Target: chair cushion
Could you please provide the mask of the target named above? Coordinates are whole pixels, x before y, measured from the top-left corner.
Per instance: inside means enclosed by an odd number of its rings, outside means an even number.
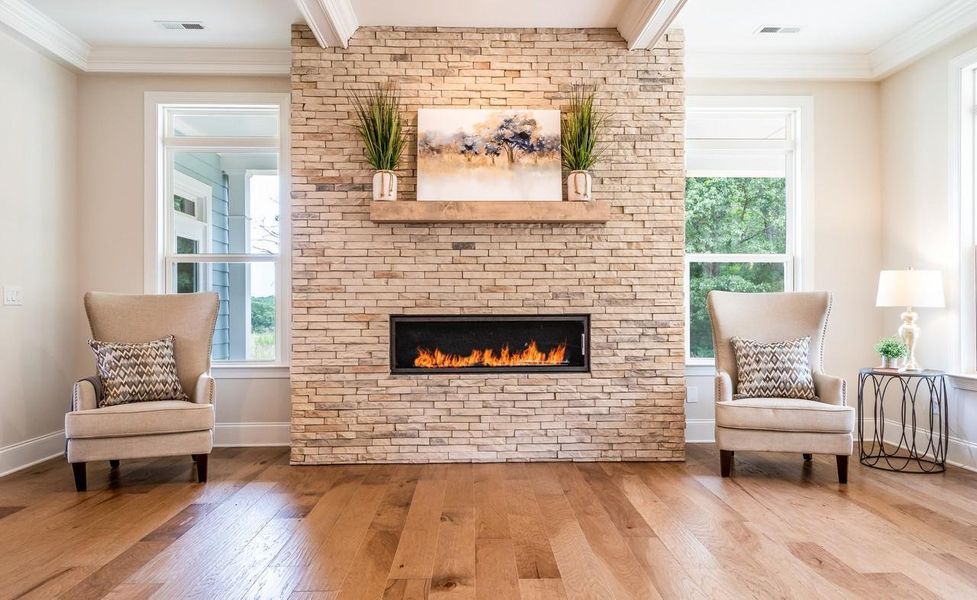
[[[170,335],[163,338],[143,343],[104,342],[90,339],[88,343],[95,353],[97,370],[105,394],[99,403],[99,407],[135,402],[188,399],[177,374],[174,352],[174,336]]]
[[[66,437],[70,439],[85,438],[120,437],[210,430],[214,428],[215,419],[213,406],[209,404],[199,404],[182,401],[158,401],[154,402],[126,404],[71,412],[66,415],[65,426]]]
[[[749,398],[715,403],[717,427],[774,431],[847,433],[853,432],[854,422],[854,408],[823,403],[816,400],[807,400],[788,398]]]
[[[813,400],[816,396],[809,356],[811,337],[805,336],[800,338],[770,343],[762,343],[749,339],[734,337],[730,339],[735,355],[738,377],[735,397],[752,398],[777,397]]]

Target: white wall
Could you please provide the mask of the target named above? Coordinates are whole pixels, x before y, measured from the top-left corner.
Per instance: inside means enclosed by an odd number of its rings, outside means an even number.
[[[881,206],[879,140],[879,89],[876,83],[692,80],[687,81],[687,94],[691,96],[730,95],[811,96],[814,103],[814,281],[810,289],[830,291],[834,296],[825,348],[825,368],[828,373],[844,377],[849,381],[850,401],[854,402],[853,391],[859,367],[872,366],[876,360],[872,348],[880,333],[882,315],[874,308],[875,286],[881,261]],[[687,437],[690,441],[711,440],[713,435],[714,403],[713,379],[711,375],[692,375],[687,379],[699,401],[686,405],[688,422]]]
[[[76,323],[84,316],[77,301],[78,196],[76,192],[77,104],[78,85],[76,75],[0,31],[0,269],[0,285],[22,285],[25,303],[21,306],[0,306],[0,474],[63,450],[63,417],[69,402],[77,342]]]
[[[145,185],[144,160],[144,97],[146,91],[289,92],[290,84],[288,77],[207,77],[173,76],[85,75],[80,77],[79,94],[79,200],[84,209],[78,222],[84,241],[79,250],[77,299],[88,290],[142,294],[144,282],[143,202]],[[267,443],[273,441],[288,444],[289,383],[286,377],[275,379],[219,379],[217,387],[217,444],[240,442]],[[83,343],[88,333],[83,320],[75,346],[79,361],[77,368],[82,374],[93,371],[93,361]]]
[[[954,345],[959,336],[954,321],[959,309],[955,231],[958,221],[957,215],[951,214],[948,201],[949,113],[949,63],[953,58],[977,47],[977,32],[972,32],[933,52],[883,81],[880,86],[883,211],[880,215],[883,234],[882,267],[887,268],[927,268],[943,270],[946,281],[947,309],[919,309],[922,332],[916,355],[923,366],[944,369],[955,366]],[[977,468],[977,392],[957,389],[951,393],[950,415],[950,460]],[[885,311],[884,330],[894,332],[899,323],[898,309]]]

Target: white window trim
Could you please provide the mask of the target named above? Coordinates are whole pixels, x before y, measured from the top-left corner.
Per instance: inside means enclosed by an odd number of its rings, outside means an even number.
[[[975,128],[977,124],[977,97],[974,92],[977,85],[977,49],[973,49],[949,61],[948,158],[948,205],[949,229],[956,238],[954,264],[958,276],[956,282],[949,281],[950,300],[956,299],[956,306],[949,305],[953,325],[959,334],[951,337],[950,372],[957,373],[962,377],[973,377],[977,371],[977,288],[975,280],[977,237],[975,222],[977,207],[975,156]]]
[[[797,155],[791,166],[794,170],[794,186],[788,193],[788,243],[794,259],[788,263],[785,275],[785,289],[792,291],[814,290],[815,256],[814,250],[815,228],[814,167],[814,99],[810,96],[689,96],[686,100],[686,110],[707,109],[749,112],[785,111],[794,113],[795,132],[793,148]],[[688,357],[689,323],[687,314],[685,318],[686,360],[686,374],[692,376],[710,375],[715,372],[714,359]],[[735,140],[718,140],[712,141],[686,140],[687,147],[736,151],[744,145]],[[785,255],[729,255],[741,258],[749,256],[753,262],[784,262]],[[685,259],[684,272],[684,289],[687,298],[689,287],[689,262],[700,256],[716,257],[721,255],[708,255],[688,254]],[[783,147],[783,142],[771,139],[768,144],[771,150]],[[759,146],[754,140],[748,144],[754,149]]]
[[[179,144],[200,151],[253,151],[257,148],[266,148],[279,152],[280,253],[281,275],[275,279],[281,298],[275,303],[280,332],[276,337],[278,361],[221,362],[212,366],[214,377],[231,378],[287,378],[290,359],[291,258],[290,247],[290,160],[288,132],[290,97],[288,93],[152,92],[146,92],[144,98],[145,149],[144,232],[144,292],[152,294],[165,292],[166,220],[170,212],[162,200],[165,194],[169,148],[164,151],[164,125],[161,113],[164,105],[185,104],[240,105],[278,105],[280,112],[279,141],[269,143],[268,138],[232,138],[180,139]],[[214,262],[253,262],[261,258],[254,255],[219,255]],[[203,255],[188,255],[196,260],[208,261],[214,258]]]

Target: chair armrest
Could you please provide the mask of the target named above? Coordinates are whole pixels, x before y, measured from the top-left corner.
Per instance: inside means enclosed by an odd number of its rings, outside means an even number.
[[[204,373],[199,376],[195,386],[193,397],[191,399],[194,403],[201,404],[214,404],[216,388],[214,378],[208,373]]]
[[[98,403],[101,398],[101,387],[100,383],[96,377],[89,377],[78,381],[74,384],[70,412],[81,410],[86,410],[98,408]]]
[[[847,406],[847,384],[846,379],[815,372],[813,376],[816,392],[821,402],[834,405],[843,406]]]
[[[733,387],[730,375],[726,371],[717,370],[715,377],[715,402],[727,401],[731,401],[733,396]]]

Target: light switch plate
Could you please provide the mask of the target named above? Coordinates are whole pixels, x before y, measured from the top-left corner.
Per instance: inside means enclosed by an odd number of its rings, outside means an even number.
[[[3,305],[10,306],[19,306],[23,304],[23,290],[22,286],[11,285],[3,286]]]
[[[687,386],[686,403],[698,403],[698,388],[693,386]]]

